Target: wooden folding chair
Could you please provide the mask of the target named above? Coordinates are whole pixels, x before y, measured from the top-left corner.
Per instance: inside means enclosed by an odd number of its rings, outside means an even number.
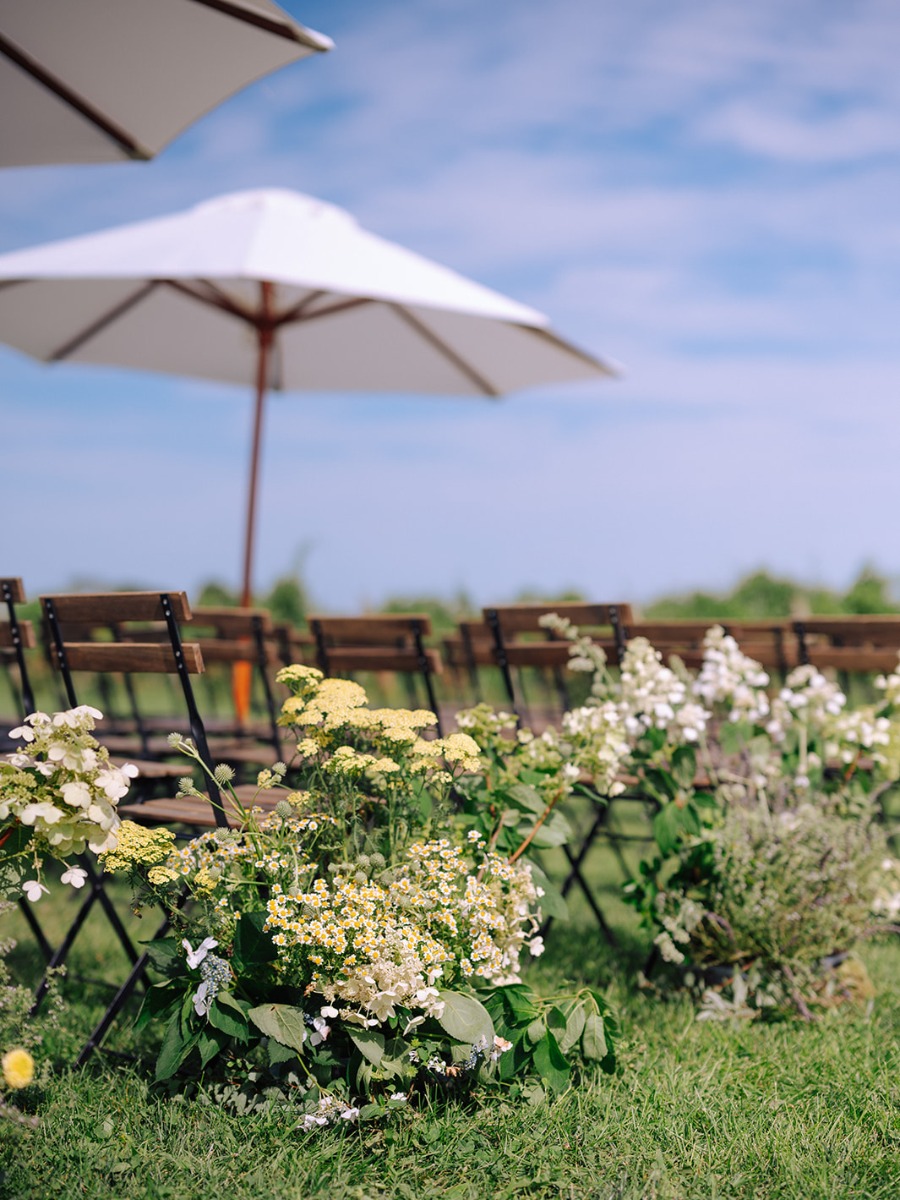
[[[182,641],[180,624],[189,621],[192,613],[184,592],[135,592],[45,596],[40,599],[50,636],[52,661],[62,676],[68,701],[73,707],[79,703],[74,677],[79,672],[161,676],[172,675],[178,679],[188,720],[190,735],[207,770],[203,779],[208,798],[180,797],[157,799],[119,806],[119,815],[144,824],[180,824],[192,831],[237,823],[239,817],[212,778],[213,767],[205,728],[196,704],[190,677],[203,671],[203,659],[198,644]],[[102,1039],[145,973],[148,955],[137,953],[104,888],[103,880],[87,860],[90,888],[63,942],[51,959],[50,968],[63,963],[94,904],[100,903],[132,965],[129,973],[77,1060],[84,1063]],[[162,620],[168,639],[81,642],[67,638],[67,626],[79,631],[86,625],[126,626],[137,621],[152,632]],[[35,998],[38,1005],[47,989],[46,976]]]
[[[5,622],[0,622],[0,655],[6,667],[14,663],[18,676],[18,688],[11,682],[14,704],[23,717],[37,710],[24,651],[36,647],[36,640],[33,625],[31,621],[19,621],[15,608],[16,604],[25,604],[25,592],[20,578],[1,578],[0,583],[0,598],[6,606],[7,618]]]
[[[214,734],[207,732],[214,757],[225,757],[231,763],[270,764],[282,759],[282,742],[278,720],[279,710],[272,687],[271,671],[281,660],[275,627],[269,612],[261,608],[194,607],[187,632],[199,646],[206,669],[215,664],[231,667],[238,663],[247,663],[252,670],[257,694],[262,700],[262,718],[250,725],[235,720],[231,725],[220,725]]]
[[[793,628],[797,638],[799,661],[803,664],[811,664],[821,669],[833,668],[845,674],[890,673],[897,668],[900,645],[900,616],[884,615],[849,615],[840,617],[808,617],[794,621]]]
[[[380,614],[362,617],[308,616],[308,623],[316,645],[318,666],[326,676],[351,675],[362,672],[387,672],[403,676],[410,687],[410,703],[416,705],[414,680],[422,680],[427,697],[428,707],[438,718],[437,730],[441,733],[441,721],[433,682],[434,676],[442,673],[443,664],[439,650],[425,647],[424,638],[431,634],[431,619],[425,614]]]
[[[521,720],[526,707],[522,693],[521,669],[529,667],[552,674],[560,708],[563,712],[571,706],[566,677],[570,643],[553,630],[541,625],[541,619],[554,613],[569,620],[583,632],[590,633],[595,643],[603,647],[612,663],[617,664],[625,647],[624,629],[633,621],[630,604],[547,603],[486,607],[483,611],[484,621],[493,636],[495,661],[500,671],[511,708]],[[513,674],[514,667],[520,672],[518,693]]]
[[[288,622],[276,622],[274,626],[274,635],[280,660],[283,666],[288,666],[296,664],[309,665],[315,665],[315,640],[312,634],[307,630],[300,630]]]
[[[493,634],[488,625],[482,620],[459,620],[455,634],[443,639],[442,647],[445,664],[456,675],[461,693],[468,689],[470,704],[484,700],[479,667],[497,667],[497,660]]]

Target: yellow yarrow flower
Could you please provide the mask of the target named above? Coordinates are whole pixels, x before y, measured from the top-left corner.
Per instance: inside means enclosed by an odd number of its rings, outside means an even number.
[[[27,1087],[32,1081],[34,1074],[34,1061],[31,1055],[26,1049],[16,1048],[6,1053],[0,1061],[5,1081],[8,1087],[16,1089]]]
[[[146,828],[126,819],[121,824],[116,832],[117,844],[115,848],[100,855],[105,872],[110,873],[120,869],[127,869],[136,864],[153,865],[162,863],[169,857],[175,837],[172,831],[164,828],[152,829]]]
[[[148,879],[151,884],[158,885],[176,881],[179,877],[178,872],[173,869],[166,866],[152,866],[148,872]]]

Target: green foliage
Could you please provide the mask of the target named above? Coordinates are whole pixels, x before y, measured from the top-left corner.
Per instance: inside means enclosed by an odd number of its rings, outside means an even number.
[[[608,1073],[615,1071],[616,1061],[613,1043],[618,1031],[605,998],[595,989],[589,987],[559,997],[541,997],[524,983],[494,989],[485,998],[485,1005],[492,1017],[497,1035],[512,1043],[511,1051],[500,1058],[497,1070],[498,1078],[513,1087],[516,1093],[528,1087],[528,1077],[537,1076],[546,1092],[561,1092],[582,1078],[586,1069],[595,1064]]]
[[[890,582],[878,574],[871,566],[866,566],[843,598],[843,611],[854,614],[874,614],[898,611],[898,606],[890,596]]]
[[[477,607],[466,593],[462,592],[449,601],[431,596],[401,596],[388,598],[380,607],[379,611],[385,613],[424,613],[431,619],[433,634],[439,637],[454,632],[459,621],[465,619],[471,619]]]
[[[310,606],[308,591],[304,581],[298,576],[290,575],[278,579],[262,602],[264,607],[268,608],[275,622],[286,622],[296,627],[303,626]]]
[[[219,581],[207,581],[201,588],[197,596],[196,603],[198,607],[236,607],[239,602],[239,596],[236,590],[223,582]]]
[[[715,593],[696,591],[683,595],[662,596],[644,608],[648,619],[676,618],[717,621],[732,619],[760,620],[791,617],[801,614],[828,615],[846,613],[889,613],[898,611],[898,605],[892,594],[892,582],[867,565],[844,594],[826,588],[806,585],[783,577],[774,577],[764,570],[758,570],[743,578],[729,592]]]

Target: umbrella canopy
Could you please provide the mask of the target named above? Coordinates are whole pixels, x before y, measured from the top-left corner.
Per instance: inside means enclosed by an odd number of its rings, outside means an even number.
[[[188,125],[244,86],[276,69],[312,53],[331,49],[331,40],[298,24],[271,0],[0,0],[0,166],[150,159]]]
[[[361,228],[346,211],[306,196],[276,189],[232,194],[199,205],[183,213],[0,256],[0,340],[42,360],[117,365],[256,386],[256,398],[244,556],[243,597],[249,602],[262,413],[266,390],[371,391],[495,396],[531,385],[589,379],[615,374],[610,365],[580,350],[552,332],[544,315]]]

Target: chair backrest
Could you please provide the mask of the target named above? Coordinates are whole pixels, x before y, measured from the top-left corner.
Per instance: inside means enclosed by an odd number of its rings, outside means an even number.
[[[155,674],[178,675],[193,740],[207,768],[211,771],[212,765],[205,729],[196,705],[190,676],[202,673],[204,666],[201,651],[197,643],[181,642],[180,623],[190,621],[191,611],[185,592],[123,592],[119,593],[70,594],[41,597],[42,609],[50,638],[49,650],[52,664],[61,672],[68,702],[75,707],[79,702],[73,676],[77,672],[120,673],[129,677],[135,674]],[[114,641],[78,640],[86,629],[105,627],[122,631],[134,622],[145,627],[149,640],[130,640],[141,636],[137,631]],[[217,824],[227,825],[218,788],[208,775],[205,782]],[[163,621],[167,636],[163,641],[158,623]],[[76,635],[69,638],[67,628]]]
[[[315,660],[315,639],[310,631],[300,630],[288,622],[277,622],[274,627],[274,634],[281,663],[285,666],[296,664],[312,665]]]
[[[900,648],[900,615],[866,615],[835,617],[810,617],[796,620],[793,625],[798,645],[799,662],[823,668],[832,668],[853,673],[888,672],[896,670]]]
[[[277,721],[278,715],[270,675],[271,668],[280,663],[281,659],[273,621],[269,611],[261,608],[197,606],[193,608],[190,623],[190,636],[199,645],[205,665],[247,663],[254,668],[263,696],[269,732],[262,739],[272,744],[277,753],[281,752],[280,733]]]
[[[315,641],[318,665],[325,675],[350,674],[357,672],[393,672],[409,677],[420,677],[424,683],[430,709],[439,715],[432,677],[443,672],[443,664],[439,651],[425,646],[424,639],[433,632],[428,614],[412,613],[408,614],[382,614],[358,617],[307,616],[308,624]]]
[[[553,671],[561,706],[567,709],[569,701],[565,678],[565,669],[569,660],[569,642],[541,623],[542,619],[553,613],[565,618],[584,632],[589,632],[596,643],[602,646],[613,663],[619,662],[625,646],[625,630],[633,619],[632,608],[628,603],[606,604],[592,604],[576,602],[505,605],[483,608],[484,621],[493,636],[495,661],[501,672],[510,702],[518,715],[520,708],[511,668],[530,667]]]
[[[665,659],[675,655],[689,667],[700,667],[703,657],[703,643],[709,628],[719,625],[734,638],[743,652],[766,667],[775,668],[783,675],[798,663],[791,621],[774,619],[765,621],[709,618],[702,620],[669,619],[632,622],[625,630],[627,638],[646,637]]]
[[[34,712],[36,707],[30,678],[23,650],[34,648],[36,641],[33,626],[30,621],[19,621],[14,606],[25,602],[25,594],[21,578],[0,578],[0,597],[7,608],[7,621],[0,623],[0,652],[5,666],[8,656],[15,661],[19,676],[20,707],[24,716]]]

